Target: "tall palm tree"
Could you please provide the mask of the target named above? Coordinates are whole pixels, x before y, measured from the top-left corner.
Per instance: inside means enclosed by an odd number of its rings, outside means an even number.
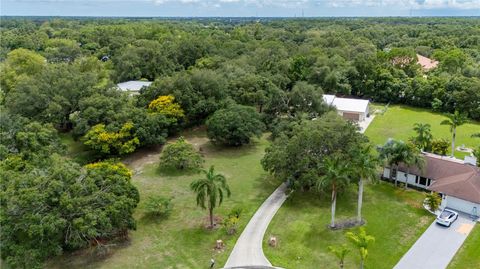
[[[448,119],[447,120],[443,120],[440,124],[442,125],[446,125],[450,126],[450,131],[452,134],[452,140],[451,157],[454,157],[455,148],[456,128],[466,123],[468,119],[466,115],[458,112],[459,111],[456,111],[452,114],[447,114]]]
[[[413,130],[417,133],[417,135],[414,139],[415,143],[419,146],[421,150],[429,150],[431,146],[431,142],[433,138],[433,136],[431,132],[431,125],[427,123],[428,124],[419,123],[415,123],[414,126]]]
[[[370,180],[372,181],[377,179],[377,173],[378,159],[371,155],[371,146],[366,146],[362,147],[356,155],[356,157],[353,161],[353,169],[351,169],[352,176],[357,177],[358,179],[358,191],[357,214],[357,221],[361,222],[362,218],[361,209],[362,211],[364,180]]]
[[[368,255],[368,246],[370,243],[376,241],[374,237],[370,235],[368,235],[363,227],[361,227],[358,233],[348,232],[346,234],[347,239],[350,241],[358,248],[361,260],[360,263],[360,268],[363,269],[364,267],[364,262],[366,259]]]
[[[192,190],[196,193],[196,201],[197,205],[204,209],[209,209],[210,227],[214,228],[213,212],[214,208],[218,205],[219,207],[223,201],[225,193],[228,198],[231,194],[229,187],[227,183],[224,175],[215,173],[213,164],[208,170],[202,170],[205,176],[205,177],[193,181],[190,186]]]
[[[349,184],[349,172],[348,168],[343,161],[339,156],[334,156],[330,157],[326,157],[323,162],[322,166],[323,174],[316,182],[316,186],[318,190],[323,190],[328,189],[332,191],[331,202],[331,222],[330,227],[333,228],[335,227],[335,219],[336,203],[337,195],[338,191],[342,189]]]

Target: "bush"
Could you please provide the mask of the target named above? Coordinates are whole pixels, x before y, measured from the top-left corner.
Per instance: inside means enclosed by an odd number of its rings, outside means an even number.
[[[243,209],[239,207],[236,207],[232,209],[225,220],[223,221],[223,225],[227,232],[227,234],[232,235],[236,233],[238,228],[238,222],[242,213]]]
[[[172,198],[168,198],[161,196],[150,196],[146,201],[145,206],[146,214],[150,216],[154,216],[157,217],[161,216],[164,217],[169,216],[173,208]]]
[[[449,141],[448,141],[444,139],[434,139],[431,144],[432,152],[432,153],[442,155],[446,155],[449,147],[450,146]]]
[[[196,169],[201,167],[203,163],[203,160],[200,154],[196,151],[194,147],[190,144],[182,137],[181,137],[174,143],[166,145],[160,157],[160,168],[172,168],[180,170],[191,169]]]
[[[250,143],[251,138],[254,136],[260,137],[264,129],[264,125],[260,119],[260,115],[251,107],[235,105],[228,108],[216,111],[206,122],[207,128],[207,134],[212,142],[232,146],[239,146]]]
[[[434,212],[439,208],[441,203],[441,199],[439,195],[436,193],[431,193],[426,195],[425,203],[432,212]]]

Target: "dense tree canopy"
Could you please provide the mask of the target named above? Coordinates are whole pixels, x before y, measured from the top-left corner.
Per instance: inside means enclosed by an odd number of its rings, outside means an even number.
[[[10,166],[8,162],[1,162],[0,177],[1,181],[0,192],[1,211],[0,216],[2,242],[1,246],[2,258],[15,267],[24,268],[42,268],[42,261],[49,257],[60,254],[66,250],[73,250],[93,244],[97,244],[99,240],[125,235],[128,229],[135,229],[135,222],[132,216],[133,211],[139,201],[139,195],[137,190],[131,183],[131,173],[123,164],[108,162],[94,163],[81,168],[78,164],[64,159],[55,154],[46,165],[20,169]]]
[[[208,136],[212,141],[214,143],[222,144],[232,146],[238,146],[250,143],[253,136],[260,137],[264,128],[264,126],[260,119],[259,115],[253,108],[239,105],[235,105],[216,111],[206,122]]]
[[[262,161],[263,168],[276,176],[275,177],[283,181],[289,182],[291,189],[308,189],[312,187],[320,176],[326,174],[322,165],[325,158],[335,155],[337,159],[348,160],[354,159],[355,152],[359,149],[361,143],[366,142],[365,137],[357,132],[357,128],[352,124],[344,120],[334,112],[325,114],[325,115],[315,120],[303,121],[295,127],[295,131],[290,133],[290,137],[284,134],[274,140],[273,144],[267,148],[266,153]]]
[[[54,20],[48,19],[32,21],[10,19],[2,20],[0,31],[2,35],[0,59],[7,59],[1,64],[7,75],[1,79],[4,92],[15,91],[5,97],[14,104],[9,107],[26,107],[20,113],[25,116],[45,119],[60,124],[69,123],[68,114],[78,110],[78,103],[61,92],[68,90],[73,98],[90,95],[89,90],[99,85],[105,76],[115,82],[142,78],[155,81],[154,85],[141,95],[139,104],[144,106],[160,96],[172,94],[183,109],[189,122],[193,124],[200,123],[217,109],[222,108],[224,99],[229,97],[239,104],[257,106],[260,112],[278,112],[278,100],[289,101],[288,94],[300,82],[307,82],[323,92],[366,97],[376,101],[402,103],[422,107],[431,107],[444,112],[461,111],[479,120],[480,50],[478,19],[443,18],[395,19],[319,20],[283,20],[271,19],[254,22],[247,19],[231,20],[201,20],[186,22],[163,20],[144,21],[119,19],[113,20]],[[70,77],[71,84],[54,79],[69,76],[70,70],[86,57],[93,57],[103,61],[95,71],[96,77],[84,68],[79,72],[83,77]],[[415,53],[440,61],[439,67],[425,72],[417,63]],[[44,80],[47,85],[54,85],[52,91],[42,85]],[[53,103],[50,107],[41,106],[46,101]],[[51,119],[53,113],[58,114],[59,119]]]

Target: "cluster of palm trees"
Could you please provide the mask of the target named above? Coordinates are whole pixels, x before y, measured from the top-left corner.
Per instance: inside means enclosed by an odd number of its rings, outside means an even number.
[[[408,176],[410,167],[414,166],[419,168],[423,168],[425,162],[420,150],[412,143],[406,143],[400,140],[389,139],[384,145],[378,148],[380,159],[384,160],[384,163],[390,167],[389,179],[395,181],[395,186],[397,186],[398,179],[396,176],[394,179],[393,171],[398,169],[400,163],[406,164]],[[408,186],[408,181],[406,177],[405,184],[405,188],[409,187]]]
[[[316,186],[319,191],[331,190],[331,219],[330,228],[336,228],[335,219],[336,203],[338,192],[345,189],[352,181],[353,178],[357,181],[358,185],[357,222],[362,223],[362,210],[364,181],[368,180],[372,181],[378,179],[377,175],[378,159],[371,154],[371,147],[367,145],[361,147],[354,155],[356,157],[350,160],[338,155],[333,155],[325,158],[322,165],[323,175],[319,177],[316,182]]]

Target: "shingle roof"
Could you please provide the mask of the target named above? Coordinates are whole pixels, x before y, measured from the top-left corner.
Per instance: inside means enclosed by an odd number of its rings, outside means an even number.
[[[433,182],[427,189],[443,193],[452,196],[456,197],[476,203],[480,203],[480,175],[479,171],[473,171],[465,173],[438,179]]]
[[[427,189],[434,191],[439,192],[459,198],[477,203],[480,203],[480,168],[464,163],[460,161],[431,154],[424,154],[425,164],[423,169],[419,169],[416,167],[410,167],[409,173],[432,179],[434,181]],[[403,164],[399,164],[399,170],[406,171],[408,167]]]
[[[141,88],[150,86],[153,83],[150,81],[125,81],[127,82],[118,83],[117,85],[120,90],[125,91],[140,91]]]
[[[368,100],[360,99],[344,98],[336,97],[333,95],[323,95],[323,98],[326,103],[335,107],[340,111],[355,112],[364,112],[368,109],[369,102]]]

